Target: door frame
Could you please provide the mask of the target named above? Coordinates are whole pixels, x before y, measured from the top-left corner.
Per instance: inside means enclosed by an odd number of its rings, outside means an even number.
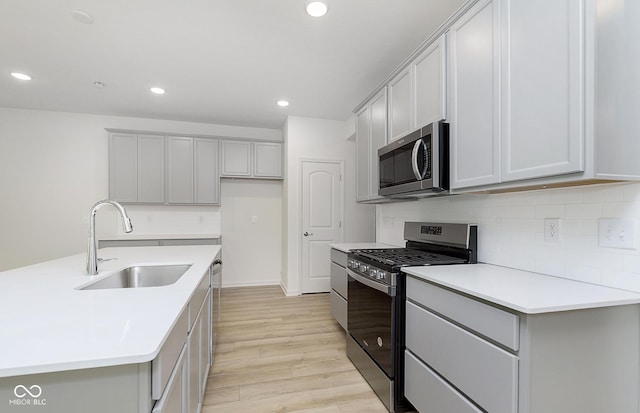
[[[344,241],[344,219],[345,205],[344,160],[332,159],[304,158],[300,158],[298,167],[300,180],[298,186],[299,192],[298,199],[299,211],[300,211],[297,225],[298,227],[298,246],[297,250],[298,260],[298,275],[299,295],[303,295],[302,280],[302,270],[303,266],[302,257],[302,251],[303,237],[302,233],[303,225],[303,187],[304,183],[303,174],[303,166],[305,162],[339,164],[340,168],[340,193],[341,197],[340,208],[340,242]]]

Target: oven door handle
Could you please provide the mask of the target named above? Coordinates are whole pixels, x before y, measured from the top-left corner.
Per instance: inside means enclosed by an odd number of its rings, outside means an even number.
[[[347,274],[351,277],[356,281],[362,284],[393,297],[396,295],[396,290],[395,286],[391,286],[373,281],[347,268]]]

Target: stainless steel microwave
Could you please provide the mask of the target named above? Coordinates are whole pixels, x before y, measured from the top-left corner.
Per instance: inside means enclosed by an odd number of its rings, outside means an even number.
[[[439,120],[405,136],[383,147],[378,150],[379,162],[379,176],[380,182],[379,195],[397,198],[406,197],[424,197],[434,195],[448,194],[449,186],[449,124]]]

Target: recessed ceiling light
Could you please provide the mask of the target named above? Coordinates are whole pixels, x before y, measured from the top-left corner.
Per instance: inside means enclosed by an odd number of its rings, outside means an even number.
[[[150,90],[152,93],[160,95],[165,94],[165,90],[159,87],[151,87]]]
[[[277,105],[281,107],[285,107],[289,106],[289,102],[285,100],[278,100],[277,103]]]
[[[92,24],[96,21],[95,20],[93,16],[81,10],[72,10],[71,13],[72,16],[77,22],[85,24]]]
[[[328,9],[327,5],[323,2],[319,1],[312,1],[307,4],[306,10],[309,15],[313,17],[319,17],[323,16],[327,13]]]
[[[101,89],[105,87],[105,84],[104,83],[99,81],[95,81],[93,84],[95,87]]]
[[[12,76],[17,79],[27,81],[32,79],[31,76],[28,75],[23,73],[16,72],[12,72],[11,75]]]

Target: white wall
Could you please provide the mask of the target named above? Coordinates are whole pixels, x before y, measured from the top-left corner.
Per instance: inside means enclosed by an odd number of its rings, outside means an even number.
[[[285,169],[286,173],[283,191],[283,214],[282,267],[283,271],[282,284],[286,294],[295,295],[300,293],[300,241],[301,235],[300,220],[300,180],[301,160],[305,159],[340,160],[344,162],[344,187],[345,191],[344,210],[344,242],[361,242],[372,241],[375,237],[375,210],[372,205],[355,204],[355,142],[344,139],[347,135],[347,124],[343,121],[337,121],[298,117],[288,117],[284,130],[285,144]]]
[[[110,116],[0,108],[0,188],[2,192],[0,206],[0,271],[86,251],[89,209],[95,202],[108,196],[108,140],[105,128],[127,129],[205,135],[281,140],[283,131],[277,130]],[[218,207],[165,207],[130,206],[135,232],[166,233],[216,232],[220,225],[220,212]],[[98,234],[116,234],[120,230],[114,213],[105,207],[97,214]]]
[[[254,285],[279,285],[281,276],[282,194],[282,181],[266,180],[261,181],[237,179],[222,179],[221,191],[222,234],[223,254],[223,287]],[[257,222],[252,221],[253,216]]]
[[[380,205],[376,207],[377,241],[403,245],[403,222],[409,221],[462,222],[479,224],[479,261],[599,284],[640,291],[640,253],[638,249],[628,250],[598,247],[598,218],[633,218],[640,224],[640,183],[622,184],[613,184],[490,195],[463,195],[443,198],[427,199],[414,202]],[[561,218],[561,243],[544,242],[544,218]],[[636,230],[636,237],[640,239],[640,225]]]

